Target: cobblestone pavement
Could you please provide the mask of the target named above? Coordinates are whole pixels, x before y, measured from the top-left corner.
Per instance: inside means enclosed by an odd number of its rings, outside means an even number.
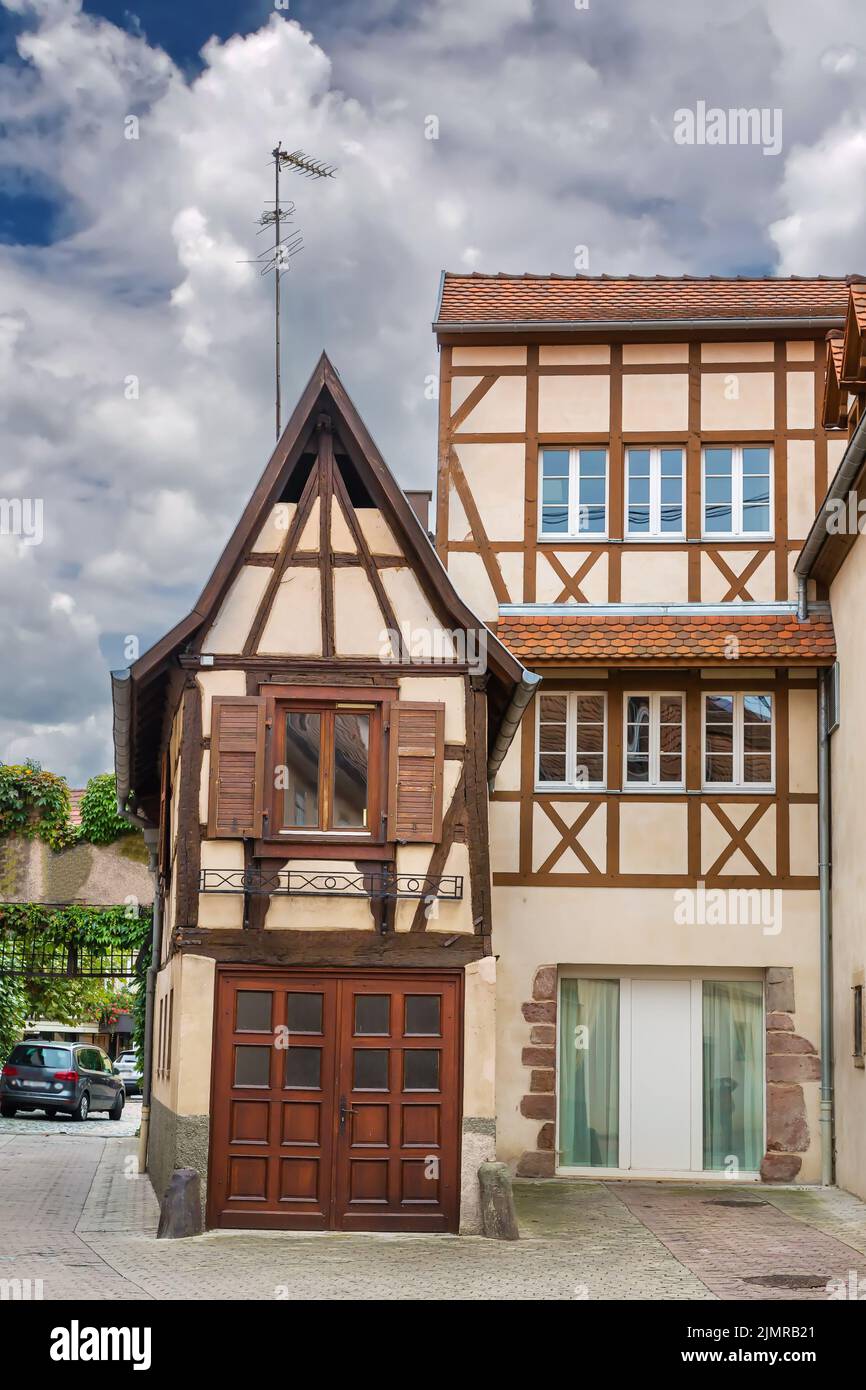
[[[827,1279],[848,1281],[851,1270],[866,1280],[866,1205],[841,1192],[810,1189],[733,1189],[729,1186],[525,1181],[515,1185],[522,1237],[517,1243],[491,1242],[474,1237],[213,1232],[185,1241],[156,1241],[157,1204],[147,1178],[136,1176],[135,1142],[130,1138],[105,1138],[83,1125],[64,1136],[53,1123],[43,1134],[11,1132],[6,1121],[0,1131],[0,1278],[42,1279],[45,1299],[269,1299],[618,1300],[827,1299]]]
[[[21,1112],[13,1118],[0,1118],[0,1144],[5,1136],[16,1134],[32,1136],[86,1133],[87,1137],[105,1137],[116,1138],[134,1136],[137,1132],[140,1124],[141,1110],[141,1097],[128,1097],[120,1121],[113,1121],[101,1112],[88,1116],[85,1122],[74,1122],[69,1115],[59,1115],[52,1121],[41,1111]]]

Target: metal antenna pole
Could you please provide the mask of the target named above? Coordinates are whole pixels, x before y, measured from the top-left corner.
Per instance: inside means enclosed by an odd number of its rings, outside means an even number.
[[[280,332],[280,177],[280,163],[281,141],[273,151],[275,178],[275,213],[274,217],[275,235],[275,276],[275,373],[276,395],[276,440],[279,441],[281,429],[281,355]]]
[[[251,261],[242,262],[259,266],[261,275],[274,271],[275,281],[275,421],[277,443],[281,433],[281,289],[280,284],[281,274],[289,268],[289,260],[303,249],[301,232],[290,230],[283,239],[281,227],[283,220],[291,226],[295,209],[293,201],[284,210],[280,204],[280,172],[282,167],[315,180],[333,178],[336,167],[310,157],[300,149],[290,153],[283,150],[281,140],[272,151],[274,166],[274,206],[272,211],[266,211],[259,217],[259,235],[273,223],[274,231],[273,251],[266,250]]]

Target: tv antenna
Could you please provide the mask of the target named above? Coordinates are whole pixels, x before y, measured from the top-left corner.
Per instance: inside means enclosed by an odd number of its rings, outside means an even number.
[[[259,219],[259,235],[269,227],[274,229],[273,245],[269,247],[250,263],[259,265],[262,276],[273,271],[275,287],[275,395],[276,439],[279,440],[281,431],[281,338],[280,325],[281,303],[281,278],[288,270],[290,260],[303,249],[302,233],[294,227],[295,204],[291,202],[283,206],[280,200],[280,175],[283,170],[317,180],[334,177],[337,167],[307,156],[302,150],[286,151],[279,142],[272,152],[274,171],[274,195],[273,206],[262,213]]]

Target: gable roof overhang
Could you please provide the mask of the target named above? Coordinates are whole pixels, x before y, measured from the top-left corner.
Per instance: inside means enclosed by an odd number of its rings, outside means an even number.
[[[860,533],[857,524],[852,528],[849,524],[849,498],[853,496],[858,504],[866,501],[866,413],[863,414],[849,442],[840,464],[814,520],[795,565],[795,573],[800,580],[813,579],[828,586],[838,572]],[[840,515],[844,517],[843,525],[831,529],[830,520]],[[859,521],[859,509],[854,521]]]
[[[336,435],[377,505],[383,510],[428,598],[458,631],[485,631],[489,720],[489,775],[494,775],[506,752],[517,723],[503,747],[503,738],[511,722],[531,697],[538,681],[461,600],[415,511],[386,464],[327,355],[323,352],[237,525],[191,611],[126,670],[112,672],[115,758],[119,803],[125,804],[131,789],[137,804],[151,821],[159,788],[159,756],[164,738],[171,675],[180,669],[180,658],[213,621],[246,556],[313,437],[318,417],[324,412],[331,415]]]

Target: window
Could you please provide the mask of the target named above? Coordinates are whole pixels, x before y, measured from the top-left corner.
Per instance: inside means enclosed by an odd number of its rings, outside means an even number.
[[[703,535],[770,537],[771,533],[771,448],[764,446],[706,446],[703,451]]]
[[[864,1049],[863,1045],[864,1035],[863,998],[864,988],[862,983],[854,986],[852,990],[854,1015],[853,1016],[853,1057],[856,1066],[864,1067]]]
[[[607,534],[607,449],[594,447],[576,448],[546,448],[541,451],[541,507],[540,536],[545,537],[591,535],[602,537]]]
[[[626,695],[624,755],[625,787],[658,786],[681,787],[683,783],[683,750],[684,696],[680,694],[654,693]]]
[[[748,786],[771,788],[773,783],[773,697],[769,694],[732,694],[717,692],[704,694],[704,784],[734,787]]]
[[[682,447],[632,447],[627,450],[626,463],[626,536],[682,536],[684,531],[683,491],[684,456]]]
[[[537,761],[537,784],[543,786],[602,788],[606,781],[606,694],[591,692],[564,692],[540,696],[538,726]]]
[[[274,781],[277,795],[276,825],[280,833],[338,833],[369,834],[374,821],[371,794],[371,757],[374,728],[378,746],[378,709],[370,706],[298,702],[290,707],[277,705],[277,755]]]

